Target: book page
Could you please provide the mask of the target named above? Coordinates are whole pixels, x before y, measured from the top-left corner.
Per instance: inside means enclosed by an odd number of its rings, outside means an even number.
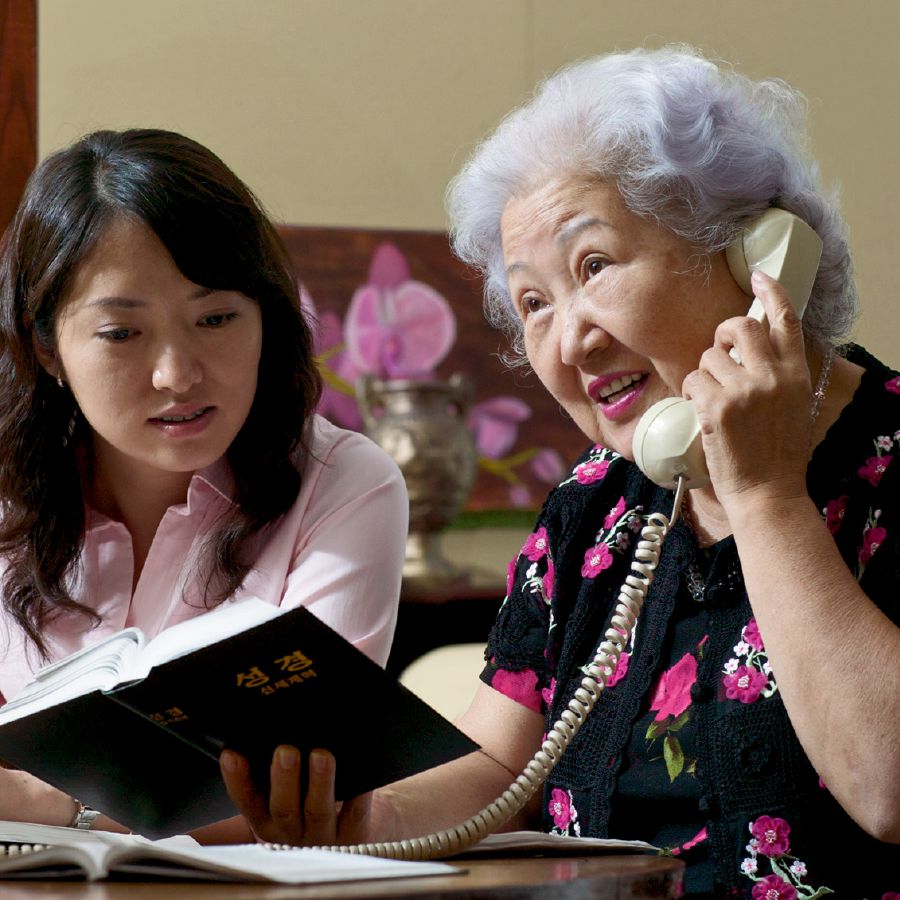
[[[237,603],[225,603],[208,612],[177,624],[163,631],[147,643],[139,657],[133,660],[128,672],[123,672],[122,682],[144,678],[154,666],[173,660],[247,630],[284,614],[283,610],[252,596]]]
[[[147,847],[116,850],[114,861],[110,860],[110,870],[119,873],[201,878],[212,880],[276,882],[286,884],[312,884],[364,880],[458,874],[461,870],[442,862],[408,862],[306,848],[281,851],[274,851],[258,844],[164,848],[162,842],[149,842]]]
[[[459,869],[440,862],[406,862],[309,849],[274,851],[260,844],[202,846],[186,834],[155,841],[135,835],[0,821],[0,842],[51,845],[46,849],[0,859],[0,875],[13,878],[15,873],[32,874],[28,877],[66,877],[80,870],[89,878],[96,879],[112,873],[219,881],[307,884],[459,873]]]
[[[4,723],[58,704],[71,698],[84,695],[96,690],[105,690],[114,686],[121,679],[121,673],[131,668],[133,659],[139,656],[145,638],[138,628],[129,628],[70,655],[39,670],[32,681],[0,710],[0,724]]]
[[[499,856],[517,853],[527,853],[532,854],[540,852],[580,853],[585,854],[596,853],[659,852],[659,848],[644,841],[638,840],[609,839],[569,836],[533,831],[515,831],[489,835],[460,855],[479,854],[495,854]]]

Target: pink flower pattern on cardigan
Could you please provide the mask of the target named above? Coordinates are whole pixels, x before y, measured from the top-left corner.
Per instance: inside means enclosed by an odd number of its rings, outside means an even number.
[[[790,855],[790,838],[791,828],[788,822],[782,818],[763,815],[749,823],[750,839],[746,847],[748,855],[743,861],[740,868],[741,873],[754,882],[751,893],[753,900],[812,900],[834,892],[828,887],[814,887],[806,883],[808,872],[804,862]],[[769,872],[760,872],[760,866],[767,868]]]
[[[741,631],[741,640],[733,648],[735,655],[725,662],[722,681],[727,699],[746,704],[753,703],[761,698],[771,697],[777,690],[777,685],[774,679],[761,636],[755,618],[751,618]]]

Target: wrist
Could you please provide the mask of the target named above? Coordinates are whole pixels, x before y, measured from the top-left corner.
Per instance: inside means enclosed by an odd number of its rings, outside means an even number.
[[[814,504],[805,489],[805,484],[802,490],[772,490],[770,485],[764,489],[747,491],[723,504],[732,530],[736,537],[747,530],[756,533],[764,532],[771,535],[780,531],[790,532],[802,522],[809,521],[811,517],[820,519]]]
[[[78,800],[75,800],[76,808],[75,813],[72,819],[69,823],[69,827],[83,831],[92,829],[100,813],[86,806]]]

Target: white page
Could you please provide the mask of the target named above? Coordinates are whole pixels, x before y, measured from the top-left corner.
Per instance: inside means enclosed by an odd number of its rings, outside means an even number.
[[[208,612],[196,617],[179,623],[165,630],[148,642],[139,658],[135,659],[128,673],[123,673],[123,681],[144,678],[154,666],[173,660],[247,630],[284,614],[284,610],[255,597],[251,597],[236,603],[225,603]]]
[[[154,873],[176,875],[176,866],[191,874],[198,868],[211,872],[211,880],[268,881],[292,884],[316,883],[459,873],[457,868],[438,862],[421,863],[378,859],[373,857],[307,849],[272,851],[259,844],[215,846],[202,846],[186,834],[155,841],[136,835],[96,831],[81,831],[69,828],[26,823],[0,821],[0,842],[36,843],[74,847],[86,854],[99,868],[101,859],[109,856],[112,868],[118,871],[148,874]],[[35,852],[33,863],[37,864],[40,854]]]
[[[407,862],[323,850],[303,849],[274,851],[258,844],[247,845],[199,846],[192,848],[167,849],[164,855],[157,846],[160,860],[201,868],[221,877],[236,881],[267,881],[289,884],[307,884],[376,879],[458,874],[460,870],[445,863],[435,862]],[[131,865],[125,860],[114,866],[115,870],[150,874],[142,859],[141,865]],[[152,871],[165,874],[166,869],[159,866]],[[135,848],[127,854],[134,858]]]
[[[155,665],[186,655],[195,650],[210,645],[282,615],[284,611],[257,598],[248,598],[238,603],[227,604],[166,629],[148,643],[140,629],[130,628],[74,653],[39,670],[33,681],[0,710],[0,725],[96,690],[109,690],[120,684],[143,679]]]
[[[45,667],[38,672],[33,680],[9,702],[0,709],[0,724],[4,723],[55,705],[71,698],[84,695],[96,690],[107,690],[119,682],[121,670],[129,668],[133,659],[139,655],[145,639],[139,629],[131,628],[78,651],[62,660]]]
[[[502,855],[504,851],[567,851],[575,853],[605,852],[610,853],[644,851],[659,851],[656,846],[640,840],[605,839],[559,835],[534,831],[516,831],[489,835],[477,844],[463,852],[467,854],[492,853]]]

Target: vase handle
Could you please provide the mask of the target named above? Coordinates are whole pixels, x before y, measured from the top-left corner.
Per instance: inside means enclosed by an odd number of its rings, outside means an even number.
[[[355,387],[358,408],[367,432],[372,432],[377,422],[373,411],[382,405],[382,394],[379,389],[380,381],[369,374],[363,374],[358,379]]]
[[[473,386],[471,380],[465,375],[461,373],[454,373],[447,382],[451,390],[450,397],[450,403],[456,407],[457,412],[460,417],[464,417],[471,406],[474,396]]]

